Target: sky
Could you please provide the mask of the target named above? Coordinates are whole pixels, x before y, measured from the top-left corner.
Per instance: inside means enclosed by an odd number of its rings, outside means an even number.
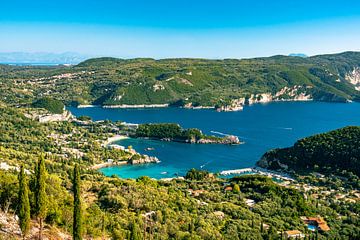
[[[185,57],[208,58],[244,58],[277,55],[278,54],[303,53],[311,55],[349,51],[360,51],[360,0],[354,0],[316,0],[224,0],[220,1],[206,0],[73,0],[52,1],[45,0],[13,0],[0,2],[0,52],[74,52],[94,56],[112,56],[126,58],[143,57],[162,58]]]

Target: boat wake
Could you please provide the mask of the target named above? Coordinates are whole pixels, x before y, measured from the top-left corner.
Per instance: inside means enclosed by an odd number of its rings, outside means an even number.
[[[229,136],[229,134],[222,133],[217,131],[209,131],[212,133],[224,136]]]
[[[208,162],[200,166],[201,170],[202,169],[207,165],[213,161],[208,161]]]
[[[279,127],[279,129],[288,130],[293,130],[293,128],[289,127]]]

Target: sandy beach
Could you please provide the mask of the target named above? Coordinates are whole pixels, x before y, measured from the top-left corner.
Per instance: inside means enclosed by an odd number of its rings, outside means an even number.
[[[114,136],[109,138],[105,141],[103,145],[106,146],[114,142],[126,139],[130,138],[129,137],[122,135],[116,135]]]

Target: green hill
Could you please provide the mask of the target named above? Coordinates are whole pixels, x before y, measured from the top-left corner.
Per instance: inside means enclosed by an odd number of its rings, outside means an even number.
[[[258,165],[272,169],[280,169],[288,167],[295,170],[305,170],[336,173],[345,170],[360,176],[360,127],[346,127],[344,128],[316,135],[299,140],[292,147],[272,150],[264,154]]]
[[[131,59],[101,58],[87,60],[75,66],[69,67],[62,66],[50,67],[0,66],[0,91],[5,92],[4,100],[9,103],[28,103],[36,99],[49,95],[66,103],[83,104],[115,105],[122,104],[159,104],[181,102],[185,104],[191,102],[193,106],[201,105],[206,106],[225,105],[235,99],[248,98],[253,94],[253,100],[262,100],[260,94],[271,94],[275,100],[295,99],[303,94],[320,101],[335,101],[360,100],[360,92],[354,88],[359,87],[360,63],[360,52],[346,52],[332,55],[321,55],[307,58],[288,56],[275,56],[266,58],[210,60],[202,59],[167,59],[157,60],[146,58]]]

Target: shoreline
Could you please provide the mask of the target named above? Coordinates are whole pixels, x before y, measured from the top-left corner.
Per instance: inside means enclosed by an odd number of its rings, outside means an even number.
[[[113,143],[114,142],[116,142],[122,140],[129,139],[129,137],[124,135],[116,135],[114,136],[109,138],[103,143],[103,147],[104,145],[105,147]]]
[[[115,163],[113,162],[107,162],[96,164],[90,167],[92,168],[89,169],[96,170],[100,170],[100,169],[109,167],[116,166],[126,165],[129,163],[126,161],[123,161]]]
[[[289,181],[291,182],[296,181],[288,174],[284,173],[270,170],[254,166],[254,167],[243,168],[239,169],[225,170],[215,173],[213,172],[209,172],[213,174],[218,174],[218,178],[224,177],[231,176],[233,177],[247,175],[252,175],[256,174],[269,177],[269,178],[273,178],[278,179],[284,181]],[[113,162],[109,162],[97,164],[91,167],[92,170],[99,170],[103,168],[114,167],[119,167],[125,165],[132,165],[126,161],[122,161],[120,162],[115,163]],[[173,176],[175,177],[155,178],[151,178],[160,181],[171,181],[175,179],[181,180],[185,180],[184,176]],[[137,179],[135,178],[122,178],[125,179]],[[115,174],[116,175],[121,178],[119,175]]]
[[[114,105],[78,105],[76,108],[82,109],[87,108],[94,108],[115,109],[138,109],[159,108],[180,108],[192,110],[213,110],[211,109],[217,110],[215,106],[195,106],[197,107],[190,106],[192,107],[186,106],[172,106],[171,107],[169,103],[166,103],[162,104],[144,104],[132,105],[128,104]],[[240,105],[243,107],[240,109],[229,110],[223,111],[217,111],[220,112],[231,112],[242,111],[244,106],[251,106],[257,104],[267,104],[271,103],[288,102],[323,102],[312,99],[276,99],[270,101],[256,102],[248,104]],[[339,102],[342,103],[350,103],[353,101],[347,101],[345,102]],[[331,103],[340,103],[338,102],[334,102],[328,101]]]
[[[110,108],[108,109],[115,108],[119,108],[123,109],[130,108],[164,108],[169,107],[169,104],[167,103],[165,104],[152,104],[146,105],[148,104],[131,105],[126,104],[116,105],[106,105],[100,106],[103,108]]]

